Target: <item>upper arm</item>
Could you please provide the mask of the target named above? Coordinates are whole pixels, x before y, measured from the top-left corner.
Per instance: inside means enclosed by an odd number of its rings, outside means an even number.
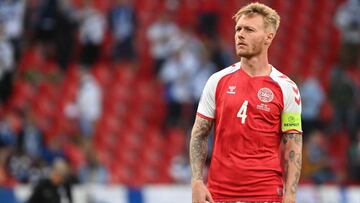
[[[198,113],[199,114],[205,118],[212,119],[214,118],[215,114],[215,106],[216,108],[215,102],[216,82],[214,79],[214,75],[208,79],[208,80],[203,90],[202,95],[200,99],[197,111]]]
[[[201,117],[197,115],[195,121],[192,131],[192,136],[194,136],[207,137],[209,134],[213,125],[213,120],[206,119]]]
[[[299,146],[301,149],[302,145],[302,134],[300,133],[286,133],[282,136],[282,140],[285,147],[287,146],[285,145],[295,146]]]
[[[301,118],[301,102],[300,93],[298,88],[295,83],[288,84],[283,88],[283,92],[284,106],[281,116],[281,129],[283,133],[295,133],[300,134],[302,133]]]
[[[296,167],[296,169],[301,170],[302,164],[302,134],[294,133],[285,133],[282,138],[284,150],[283,151],[283,155],[285,167],[285,174],[286,178],[289,170],[288,165],[290,163],[294,163]]]

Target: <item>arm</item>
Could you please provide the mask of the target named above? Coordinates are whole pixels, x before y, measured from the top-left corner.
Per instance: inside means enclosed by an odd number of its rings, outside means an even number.
[[[190,144],[190,163],[192,171],[192,197],[194,203],[203,203],[207,200],[213,202],[210,192],[207,189],[203,182],[203,173],[202,173],[207,155],[208,145],[208,137],[214,121],[209,121],[198,116],[196,116],[195,122],[192,130]]]
[[[285,192],[283,200],[283,203],[295,203],[296,199],[296,192],[300,176],[302,163],[302,134],[294,133],[287,133],[289,134],[284,134],[282,139],[284,146],[284,170],[285,188]]]

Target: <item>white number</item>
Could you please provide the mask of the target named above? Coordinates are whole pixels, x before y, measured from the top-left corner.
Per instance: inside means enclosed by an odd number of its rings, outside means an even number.
[[[237,114],[237,117],[241,118],[241,123],[244,124],[245,122],[245,120],[247,117],[246,113],[247,111],[248,100],[245,100],[242,105]]]

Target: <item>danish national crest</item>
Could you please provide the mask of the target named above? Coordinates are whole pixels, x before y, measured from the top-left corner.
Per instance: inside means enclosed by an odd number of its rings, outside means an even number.
[[[273,100],[274,96],[273,92],[268,88],[261,88],[258,92],[258,94],[257,94],[260,101],[266,103],[271,102]]]

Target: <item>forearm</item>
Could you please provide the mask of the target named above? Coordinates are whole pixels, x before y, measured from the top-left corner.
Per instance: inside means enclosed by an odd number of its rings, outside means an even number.
[[[203,174],[202,172],[205,165],[206,157],[207,157],[208,143],[208,136],[212,126],[212,122],[197,116],[195,122],[194,126],[192,130],[190,144],[190,161],[192,172],[192,181],[199,180],[203,180]]]
[[[208,145],[207,143],[207,139],[202,136],[195,135],[191,137],[190,144],[190,160],[192,172],[192,180],[202,180],[203,178],[203,173],[202,173],[205,163],[207,155],[207,149]]]
[[[284,152],[284,168],[285,190],[285,197],[291,199],[295,202],[296,197],[296,193],[301,172],[302,160],[302,135],[300,134],[287,134],[283,136]]]

